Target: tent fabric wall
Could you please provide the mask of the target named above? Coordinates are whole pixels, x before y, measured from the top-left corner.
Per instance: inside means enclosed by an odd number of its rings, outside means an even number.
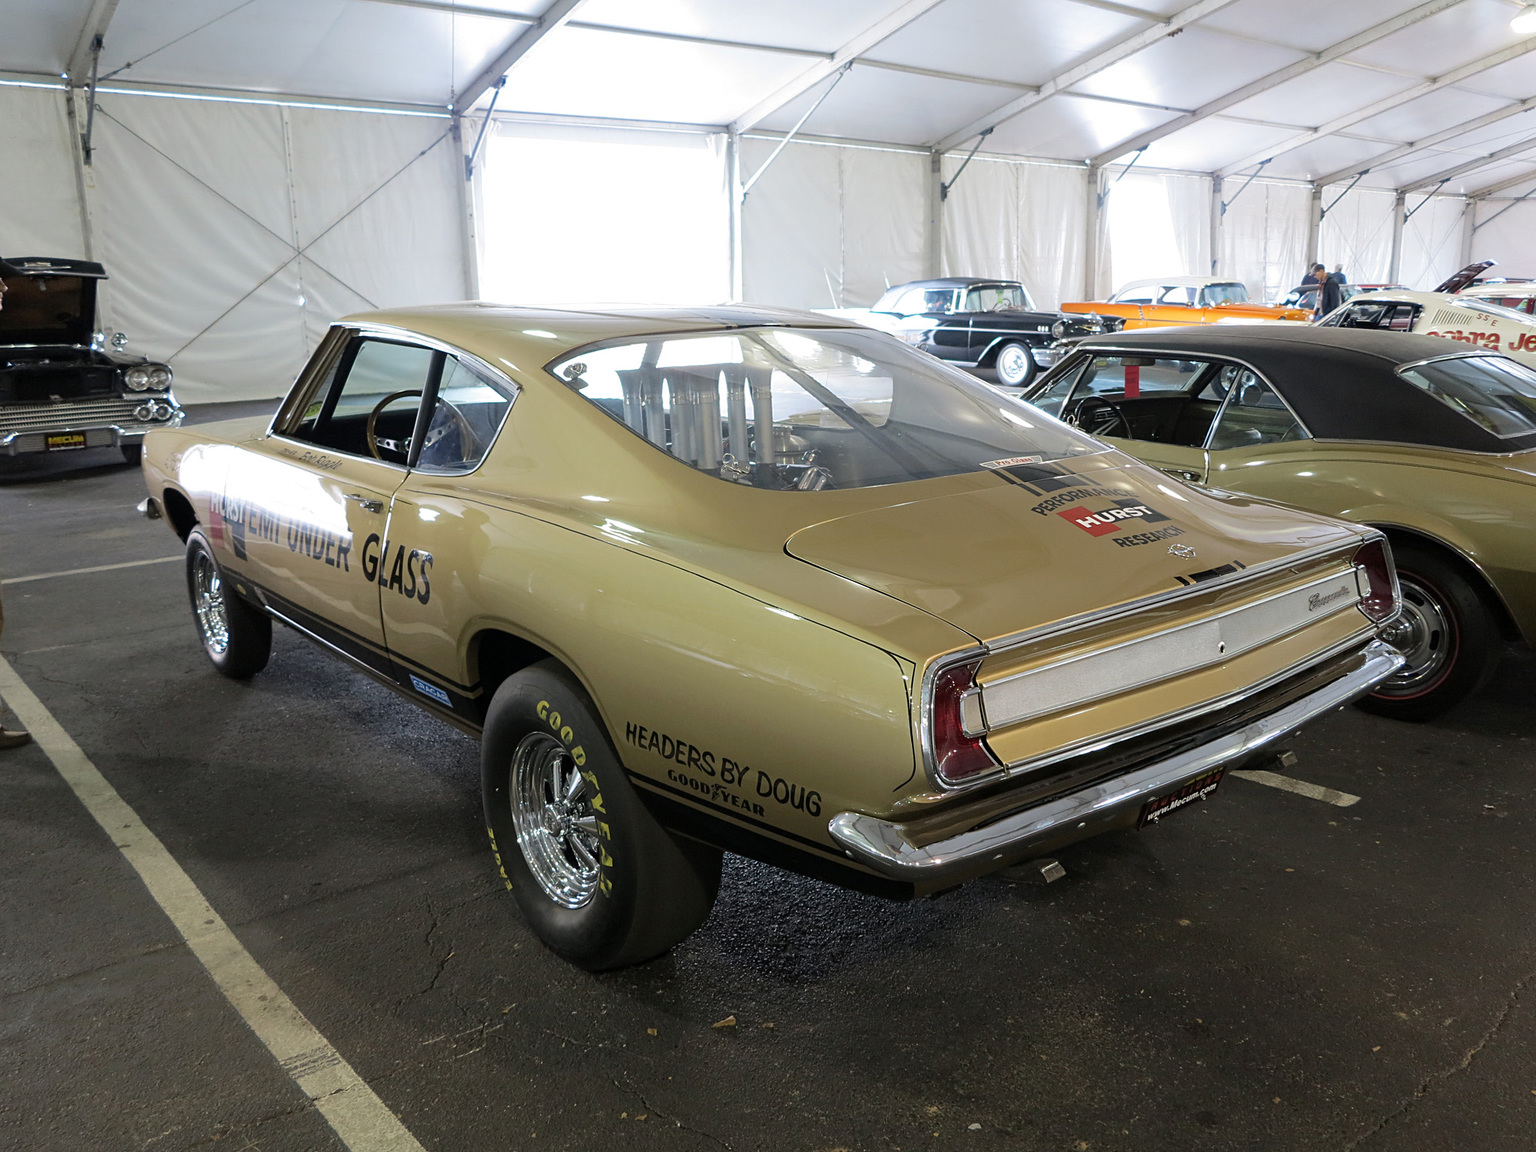
[[[1081,167],[977,158],[966,169],[943,204],[943,270],[946,275],[984,276],[1018,280],[1027,286],[1038,307],[1055,308],[1061,301],[1081,298],[1085,252],[1086,206],[1086,170]],[[945,159],[944,181],[954,181],[963,157]]]
[[[1211,179],[1206,176],[1126,170],[1105,174],[1105,231],[1107,238],[1110,292],[1132,281],[1163,276],[1205,276],[1210,274],[1210,211]],[[1105,289],[1102,271],[1097,279],[1100,290]]]
[[[746,301],[802,308],[868,307],[890,286],[923,276],[926,199],[927,157],[921,153],[794,142],[782,151],[747,195],[742,211],[743,281]],[[751,138],[741,140],[740,165],[744,182],[758,170],[777,146],[777,141]]]
[[[457,158],[445,118],[120,95],[98,99],[94,193],[90,197],[97,252],[112,277],[104,294],[103,319],[130,335],[130,348],[172,363],[179,397],[192,402],[277,396],[285,392],[330,320],[351,312],[464,297],[463,255],[459,220]]]
[[[1251,299],[1267,301],[1278,299],[1301,281],[1306,272],[1311,193],[1307,185],[1256,180],[1245,189],[1235,180],[1229,180],[1222,191],[1228,202],[1227,213],[1221,218],[1219,274],[1245,283]]]
[[[1404,223],[1400,264],[1397,282],[1411,288],[1430,289],[1442,282],[1461,267],[1461,248],[1467,221],[1466,200],[1460,197],[1434,196],[1426,203],[1409,199],[1406,206],[1410,214]]]
[[[1323,202],[1326,213],[1320,225],[1317,260],[1332,270],[1336,264],[1342,264],[1346,277],[1353,283],[1387,283],[1390,279],[1395,193],[1357,187],[1345,193],[1346,185],[1323,188]]]
[[[1473,260],[1494,259],[1500,262],[1490,274],[1513,278],[1536,278],[1536,199],[1514,202],[1489,199],[1476,204],[1474,222],[1477,226],[1472,236],[1470,255]]]
[[[4,175],[0,180],[0,255],[85,258],[87,254],[82,230],[65,89],[8,85],[0,88],[0,149]]]

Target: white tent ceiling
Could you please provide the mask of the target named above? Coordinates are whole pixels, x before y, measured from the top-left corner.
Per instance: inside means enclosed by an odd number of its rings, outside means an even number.
[[[1108,163],[1137,159],[1144,166],[1245,176],[1263,165],[1264,176],[1337,182],[1367,170],[1362,185],[1477,195],[1536,169],[1536,37],[1511,31],[1512,0],[920,0],[388,0],[0,0],[0,69],[16,76],[89,77],[92,38],[100,32],[102,85],[169,87],[417,106],[487,105],[490,85],[511,65],[497,110],[536,116],[660,122],[786,132],[835,84],[802,131],[820,137],[965,151],[986,128],[985,153]]]

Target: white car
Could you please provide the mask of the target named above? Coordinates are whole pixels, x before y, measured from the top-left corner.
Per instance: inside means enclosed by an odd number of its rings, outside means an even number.
[[[1536,316],[1512,309],[1480,295],[1395,289],[1359,294],[1318,322],[1324,326],[1402,331],[1437,336],[1504,353],[1536,368]]]
[[[1475,284],[1458,294],[1464,298],[1473,298],[1530,315],[1536,315],[1536,281],[1502,281],[1497,281]]]

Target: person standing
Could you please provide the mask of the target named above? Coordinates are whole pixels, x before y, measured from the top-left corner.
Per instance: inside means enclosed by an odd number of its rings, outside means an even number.
[[[1330,276],[1322,263],[1315,263],[1312,269],[1312,277],[1318,284],[1317,297],[1314,308],[1313,319],[1317,320],[1327,315],[1342,303],[1342,295],[1339,283]]]
[[[0,722],[0,750],[19,747],[28,743],[32,739],[25,730],[7,728]],[[20,271],[0,258],[0,308],[3,308],[3,300],[6,289],[5,278],[20,276]],[[0,632],[3,632],[3,604],[0,604]]]
[[[1336,264],[1331,276],[1341,286],[1347,284],[1348,282],[1342,268],[1342,264]]]

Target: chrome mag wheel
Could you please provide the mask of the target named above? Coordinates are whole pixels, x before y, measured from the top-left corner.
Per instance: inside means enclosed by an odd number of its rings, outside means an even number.
[[[211,652],[221,655],[229,649],[230,631],[221,575],[213,560],[204,552],[199,552],[193,560],[193,587],[194,609],[204,643]]]
[[[547,733],[535,733],[525,736],[514,751],[508,800],[518,843],[531,874],[552,901],[568,909],[579,909],[591,902],[599,881],[599,829],[581,772],[562,744]]]
[[[1399,572],[1403,604],[1401,616],[1385,633],[1383,638],[1401,651],[1407,660],[1403,668],[1377,689],[1378,694],[1386,696],[1409,696],[1424,690],[1442,678],[1455,657],[1457,648],[1456,626],[1452,612],[1439,590],[1407,573]]]

